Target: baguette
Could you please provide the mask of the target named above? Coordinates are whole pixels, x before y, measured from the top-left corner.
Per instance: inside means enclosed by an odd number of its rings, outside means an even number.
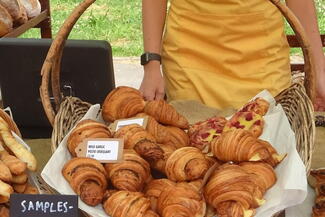
[[[14,192],[13,187],[8,184],[0,180],[0,203],[7,203],[9,201],[10,195],[11,194]]]
[[[37,162],[35,156],[16,140],[9,129],[7,124],[0,116],[0,134],[6,146],[14,153],[16,157],[26,163],[27,163],[27,168],[31,171],[36,171],[37,167]]]

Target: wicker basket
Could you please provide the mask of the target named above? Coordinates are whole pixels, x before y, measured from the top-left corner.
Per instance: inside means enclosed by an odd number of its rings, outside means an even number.
[[[52,151],[54,152],[60,142],[70,129],[75,125],[77,121],[81,119],[91,105],[74,97],[63,97],[60,90],[60,66],[63,49],[66,40],[75,23],[83,13],[95,0],[84,0],[81,4],[76,7],[59,31],[49,50],[41,72],[42,77],[42,81],[40,89],[40,94],[45,112],[49,120],[53,127],[52,140]],[[276,97],[276,101],[282,105],[285,111],[296,137],[297,149],[307,169],[307,174],[309,174],[312,154],[314,148],[315,130],[315,123],[312,102],[315,96],[315,70],[314,61],[310,51],[310,46],[303,29],[297,18],[293,14],[290,9],[278,0],[270,0],[282,13],[289,23],[294,31],[301,46],[304,55],[305,63],[305,75],[303,80],[298,82],[294,82],[289,88],[285,90]],[[51,77],[51,87],[53,95],[55,99],[55,109],[51,104],[49,95],[49,91],[50,75]]]

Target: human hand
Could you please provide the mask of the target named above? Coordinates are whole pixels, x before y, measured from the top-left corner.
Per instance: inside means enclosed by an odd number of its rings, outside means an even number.
[[[325,111],[325,64],[324,62],[323,66],[319,67],[320,69],[315,73],[319,76],[316,76],[316,99],[314,105],[315,111]]]
[[[145,100],[159,100],[164,98],[165,92],[164,82],[163,77],[161,73],[160,66],[159,62],[155,61],[150,61],[149,63],[145,65],[144,70],[144,76],[139,90],[142,94]]]

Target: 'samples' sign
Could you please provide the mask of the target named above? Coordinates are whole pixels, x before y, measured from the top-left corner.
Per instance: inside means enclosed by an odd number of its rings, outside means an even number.
[[[77,195],[40,195],[18,194],[12,194],[10,200],[10,217],[78,217],[78,199]]]

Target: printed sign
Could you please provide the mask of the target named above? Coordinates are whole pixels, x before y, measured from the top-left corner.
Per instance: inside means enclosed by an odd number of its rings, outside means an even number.
[[[135,118],[125,119],[116,120],[110,127],[110,129],[114,132],[121,128],[122,127],[133,124],[137,124],[143,127],[144,128],[146,128],[147,123],[148,119],[148,116],[144,116],[146,117]]]
[[[10,217],[78,217],[78,195],[57,195],[35,194],[12,194],[10,198]]]
[[[105,138],[107,139],[87,139],[82,143],[75,149],[76,152],[78,157],[87,157],[95,159],[101,162],[102,163],[114,163],[118,162],[122,160],[123,148],[124,144],[123,143],[123,139],[109,139]]]

